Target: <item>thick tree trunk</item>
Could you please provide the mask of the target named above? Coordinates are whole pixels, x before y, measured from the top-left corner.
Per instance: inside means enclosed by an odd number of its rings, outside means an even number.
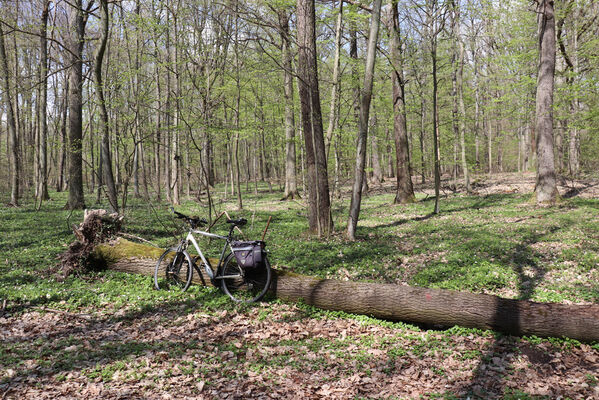
[[[308,195],[308,214],[309,230],[321,236],[328,236],[333,229],[332,217],[330,207],[329,188],[322,119],[318,81],[315,22],[315,6],[313,0],[297,0],[297,25],[299,91],[305,152],[306,172]]]
[[[540,0],[537,7],[538,19],[539,61],[536,102],[537,163],[536,200],[538,204],[554,204],[558,195],[556,185],[556,179],[553,143],[553,97],[556,51],[554,4],[552,0]]]
[[[393,70],[392,75],[392,95],[394,114],[394,138],[396,154],[397,174],[396,196],[393,203],[405,204],[414,202],[415,198],[411,176],[407,123],[405,101],[405,84],[403,70],[402,46],[400,36],[400,31],[398,5],[397,0],[390,0],[391,14],[388,20],[388,26],[390,41],[390,51]]]
[[[69,86],[70,90],[68,102],[69,104],[69,142],[67,147],[68,151],[69,167],[69,179],[68,183],[69,191],[68,201],[66,207],[68,209],[81,209],[85,208],[83,184],[82,136],[83,138],[82,121],[82,114],[83,100],[82,96],[83,84],[83,79],[82,70],[83,62],[82,58],[83,54],[85,20],[83,15],[82,0],[76,0],[72,3],[71,10],[71,26],[70,49],[69,55],[70,59],[69,80]]]
[[[379,318],[445,326],[457,325],[482,329],[491,329],[515,335],[531,335],[560,337],[564,336],[583,341],[599,341],[599,305],[571,305],[534,302],[522,300],[506,299],[491,295],[385,284],[321,279],[276,270],[271,289],[274,296],[287,301],[300,301],[320,308],[373,316]],[[123,239],[96,246],[91,255],[98,266],[122,272],[152,275],[156,261],[163,249],[132,243]],[[201,278],[194,273],[194,283],[202,283]],[[209,283],[209,279],[204,276],[204,282]]]

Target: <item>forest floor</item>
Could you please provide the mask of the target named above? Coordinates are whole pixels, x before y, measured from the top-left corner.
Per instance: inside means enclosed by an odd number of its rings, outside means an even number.
[[[0,208],[0,398],[209,398],[400,398],[599,399],[599,343],[584,344],[568,339],[506,336],[495,332],[455,327],[442,330],[317,309],[306,305],[272,301],[246,306],[236,305],[215,289],[194,286],[184,294],[154,291],[150,278],[107,271],[81,274],[62,280],[52,271],[58,254],[74,239],[69,226],[82,220],[82,213],[61,210],[67,198],[64,193],[51,193],[53,199],[36,212],[31,203],[19,208]],[[393,204],[393,182],[371,187],[370,194],[364,199],[356,243],[342,238],[348,205],[347,196],[332,203],[337,233],[325,241],[306,236],[306,212],[302,202],[280,202],[281,192],[269,193],[265,184],[244,194],[244,212],[236,211],[235,202],[218,201],[215,208],[251,220],[244,231],[249,237],[260,235],[269,214],[273,218],[267,239],[273,265],[302,273],[338,279],[354,279],[495,294],[506,297],[576,304],[599,303],[599,194],[596,183],[561,181],[562,200],[555,207],[537,208],[531,200],[534,175],[506,174],[475,179],[475,195],[444,187],[440,215],[432,215],[431,185],[416,185],[418,203],[405,206]],[[174,241],[172,232],[177,230],[165,203],[129,199],[125,225],[126,231],[164,246]],[[205,206],[189,200],[179,210],[205,216]],[[222,197],[222,187],[214,193]]]

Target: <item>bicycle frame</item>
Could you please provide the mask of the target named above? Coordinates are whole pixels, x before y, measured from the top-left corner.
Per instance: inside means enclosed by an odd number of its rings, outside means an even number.
[[[216,279],[215,275],[215,271],[218,271],[220,267],[224,260],[225,255],[228,246],[232,253],[232,249],[230,245],[231,241],[231,234],[233,229],[232,227],[228,236],[224,236],[204,231],[190,229],[186,238],[184,241],[187,245],[190,241],[191,242],[205,266],[206,273],[211,280]],[[207,237],[211,238],[220,239],[225,241],[219,260],[218,264],[214,270],[201,250],[193,234],[195,233]]]

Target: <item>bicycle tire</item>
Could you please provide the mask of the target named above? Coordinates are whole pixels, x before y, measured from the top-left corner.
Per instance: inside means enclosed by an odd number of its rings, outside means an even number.
[[[226,257],[222,267],[220,276],[227,276],[230,278],[221,278],[221,290],[236,302],[252,303],[261,300],[268,290],[272,279],[272,270],[268,259],[265,257],[263,266],[256,268],[243,268],[239,266],[236,259],[232,253]]]
[[[156,290],[169,290],[185,292],[191,284],[193,272],[193,263],[189,254],[185,251],[177,251],[177,248],[169,248],[160,257],[157,262],[154,273],[154,285]],[[175,256],[170,256],[173,252]]]

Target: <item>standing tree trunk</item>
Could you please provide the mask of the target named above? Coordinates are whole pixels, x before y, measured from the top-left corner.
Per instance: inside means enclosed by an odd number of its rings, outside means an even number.
[[[332,231],[333,227],[330,206],[328,179],[319,91],[316,49],[315,20],[315,9],[314,0],[297,0],[297,17],[298,63],[299,91],[301,107],[303,134],[305,144],[308,198],[308,212],[309,230],[321,236],[327,236]]]
[[[339,77],[340,57],[342,27],[343,5],[343,0],[339,0],[339,7],[336,24],[335,49],[333,72],[333,83],[331,91],[331,95],[329,117],[329,121],[327,130],[325,146],[326,146],[326,155],[328,161],[330,147],[332,140],[334,130],[337,124],[338,115],[337,110],[337,103],[339,95],[339,89],[340,81]]]
[[[463,93],[463,88],[464,52],[464,45],[461,39],[459,39],[459,63],[458,81],[459,113],[459,128],[461,152],[461,163],[464,176],[464,181],[466,192],[470,194],[471,190],[469,172],[466,156],[465,133],[465,120],[466,116]]]
[[[289,30],[289,16],[286,10],[279,10],[279,26],[281,30],[282,54],[282,58],[284,81],[285,119],[285,138],[286,142],[285,155],[285,190],[283,199],[286,200],[300,197],[297,188],[296,161],[295,134],[294,101],[293,94],[294,90],[292,64],[291,46],[291,42]]]
[[[431,20],[429,26],[435,25],[430,32],[430,51],[432,62],[433,95],[433,133],[434,179],[435,195],[434,214],[439,214],[440,179],[440,161],[439,138],[438,96],[437,63],[437,35],[440,29],[437,29],[436,22],[436,16],[434,12],[437,7],[437,0],[433,0],[430,15]]]
[[[47,29],[48,13],[50,0],[45,0],[43,6],[40,29],[40,95],[38,111],[39,131],[39,139],[40,137],[39,150],[40,162],[38,186],[36,190],[38,194],[39,201],[49,200],[48,187],[48,177],[47,146],[47,64]]]
[[[456,150],[458,139],[461,150],[461,166],[463,173],[466,192],[470,193],[470,186],[468,168],[466,160],[465,137],[465,125],[464,121],[465,117],[465,109],[463,95],[463,82],[464,48],[463,42],[460,36],[460,11],[458,3],[453,3],[453,9],[452,26],[453,48],[452,60],[454,64],[452,79],[453,105],[453,126],[456,139]],[[457,184],[457,171],[458,167],[456,162],[456,182]]]
[[[398,4],[396,0],[389,0],[389,4],[391,8],[391,14],[388,23],[390,45],[391,62],[393,63],[392,78],[392,94],[394,114],[394,137],[396,154],[397,176],[396,196],[393,203],[405,204],[414,202],[415,198],[411,176],[407,123],[405,101],[405,82],[403,74],[403,64],[399,20]]]
[[[370,138],[371,136],[372,168],[373,173],[372,177],[374,184],[381,184],[383,181],[383,173],[381,165],[381,159],[378,144],[378,140],[376,134],[378,124],[376,111],[375,113],[373,109],[373,115],[371,119],[371,129],[372,127]]]
[[[174,115],[174,130],[172,138],[172,172],[171,184],[173,192],[172,201],[173,205],[179,205],[180,203],[181,176],[180,172],[181,166],[180,143],[179,138],[180,108],[181,88],[179,67],[178,34],[178,22],[176,10],[173,10],[176,12],[172,12],[173,23],[174,43],[173,69],[174,77],[174,93],[175,97],[174,101],[175,109],[173,113]]]
[[[539,57],[538,78],[536,100],[537,170],[536,193],[536,200],[538,204],[552,204],[557,200],[558,194],[556,186],[556,179],[553,148],[553,101],[554,79],[556,52],[554,5],[553,0],[541,0],[537,3],[539,46]]]
[[[116,188],[113,175],[110,148],[109,123],[105,100],[104,96],[102,76],[102,64],[108,38],[109,17],[107,0],[100,0],[100,31],[101,35],[100,42],[96,50],[95,57],[94,73],[95,79],[95,89],[98,100],[100,111],[100,130],[102,134],[101,155],[102,182],[106,185],[106,190],[108,199],[113,212],[117,213],[119,212]]]
[[[83,63],[82,58],[84,38],[85,21],[82,6],[82,0],[74,0],[71,4],[71,23],[70,50],[69,54],[70,58],[69,83],[70,91],[68,102],[69,106],[69,142],[67,147],[68,151],[69,167],[69,194],[66,209],[85,209],[83,185],[82,160],[82,107],[83,103],[82,94],[83,84],[82,67]]]
[[[10,80],[9,76],[10,72],[5,47],[4,33],[2,29],[2,25],[0,22],[0,66],[2,70],[2,82],[3,96],[7,113],[7,123],[9,140],[6,141],[10,143],[10,153],[11,199],[10,204],[14,206],[19,206],[19,180],[18,171],[20,170],[19,146],[14,109],[13,108],[11,89],[9,84]]]
[[[60,151],[59,163],[57,167],[58,171],[58,177],[57,181],[56,190],[58,192],[65,190],[64,174],[65,170],[66,158],[68,141],[67,140],[67,121],[69,82],[65,75],[65,83],[63,87],[62,108],[60,127],[61,144]]]
[[[473,83],[475,90],[475,100],[474,104],[475,108],[474,117],[474,127],[475,149],[475,171],[480,172],[481,165],[480,160],[480,145],[479,141],[480,133],[480,97],[479,82],[478,57],[478,53],[476,49],[476,44],[474,38],[472,41],[472,56],[474,65],[473,66]]]
[[[347,235],[350,240],[355,240],[357,224],[360,210],[362,193],[365,176],[365,166],[368,128],[370,107],[372,92],[377,43],[380,20],[381,0],[375,0],[371,20],[363,89],[361,96],[359,122],[359,130],[357,139],[356,160],[354,175],[354,181],[349,213]]]

